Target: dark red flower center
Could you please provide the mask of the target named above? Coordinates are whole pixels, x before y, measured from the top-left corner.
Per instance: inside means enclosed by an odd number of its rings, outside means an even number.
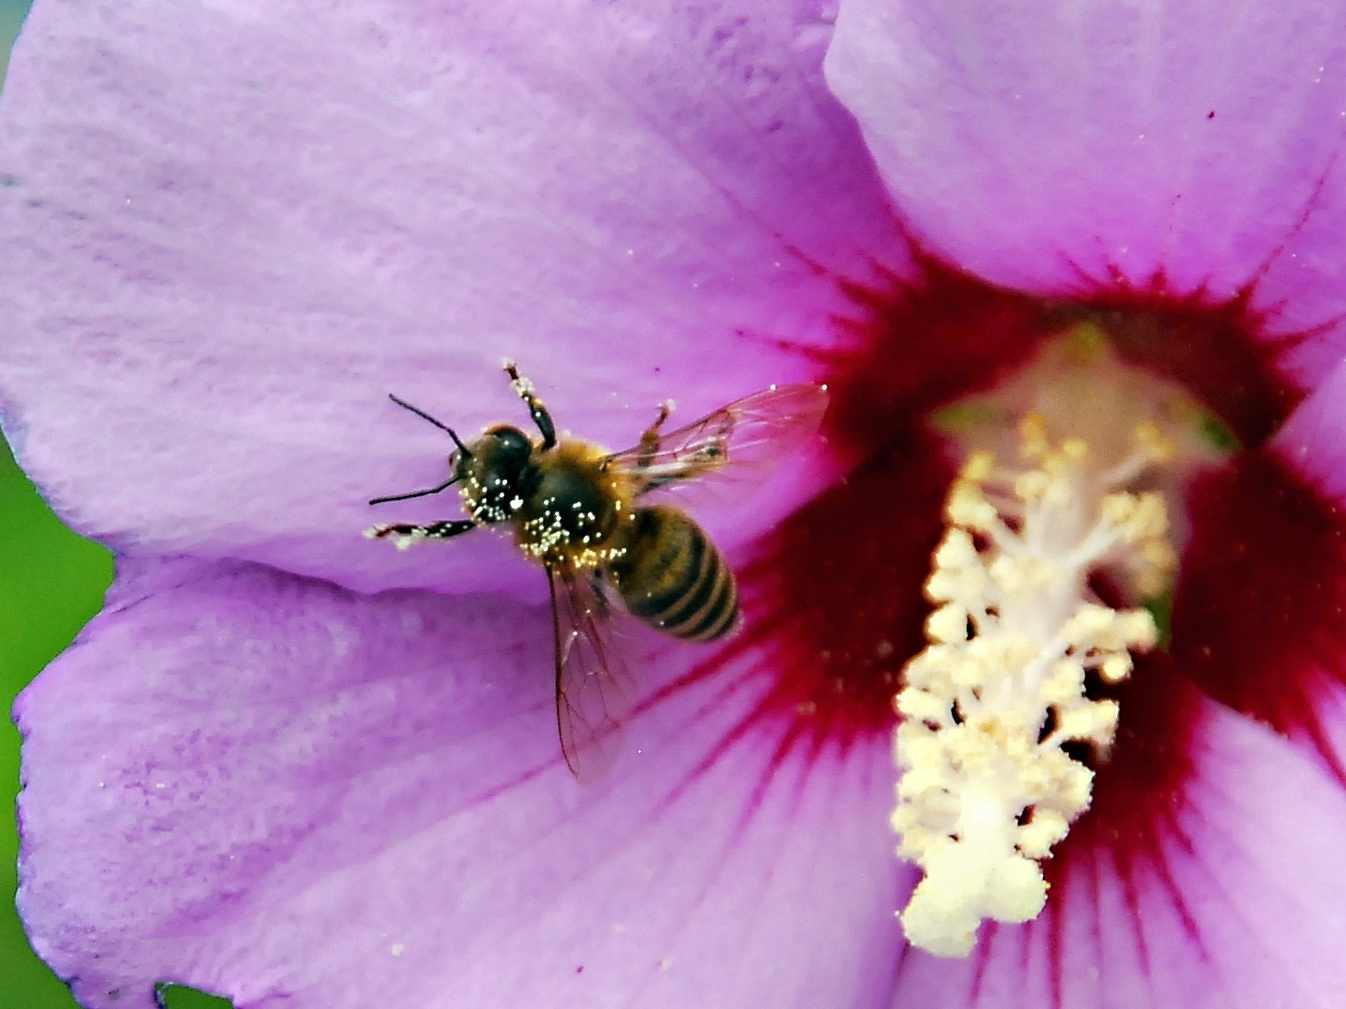
[[[743,574],[749,627],[731,651],[758,652],[774,683],[770,702],[754,717],[788,725],[780,752],[851,746],[881,737],[887,746],[895,720],[892,705],[904,665],[926,645],[922,625],[931,608],[921,594],[933,550],[943,534],[942,506],[954,473],[943,444],[927,422],[933,411],[972,392],[989,388],[1019,369],[1047,339],[1077,321],[1091,321],[1107,332],[1116,350],[1132,363],[1179,382],[1227,425],[1242,446],[1221,469],[1193,482],[1186,502],[1194,530],[1181,561],[1168,648],[1140,658],[1130,679],[1111,690],[1122,706],[1112,759],[1097,766],[1093,806],[1046,867],[1052,882],[1062,886],[1075,851],[1102,844],[1112,848],[1123,867],[1159,857],[1158,840],[1172,827],[1190,771],[1201,694],[1314,744],[1346,783],[1314,713],[1315,694],[1325,683],[1346,681],[1346,664],[1340,660],[1346,590],[1346,521],[1266,443],[1305,394],[1276,365],[1293,341],[1270,341],[1245,297],[1217,305],[1204,295],[1173,296],[1160,278],[1145,291],[1120,285],[1070,301],[1035,298],[993,288],[927,259],[917,280],[894,280],[886,290],[847,289],[866,316],[846,348],[818,361],[834,395],[825,433],[849,474],[775,531]]]

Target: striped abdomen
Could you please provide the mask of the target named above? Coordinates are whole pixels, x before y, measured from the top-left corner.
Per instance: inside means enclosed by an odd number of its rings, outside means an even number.
[[[735,578],[718,550],[697,524],[676,508],[657,506],[635,510],[625,554],[608,569],[628,611],[664,631],[682,639],[706,641],[720,637],[733,628],[739,608]]]

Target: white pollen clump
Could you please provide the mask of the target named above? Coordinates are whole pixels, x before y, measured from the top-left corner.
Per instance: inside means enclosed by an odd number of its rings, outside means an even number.
[[[417,527],[410,532],[392,536],[392,541],[398,550],[406,550],[415,545],[426,540],[427,536],[426,532]],[[389,536],[391,527],[384,525],[379,525],[365,529],[363,534],[367,539],[384,538]]]
[[[901,773],[892,825],[900,837],[898,855],[917,863],[926,873],[900,917],[910,942],[941,956],[967,956],[985,919],[1018,924],[1039,915],[1049,891],[1040,864],[1090,802],[1094,772],[1061,749],[1065,743],[1085,743],[1103,757],[1113,741],[1119,713],[1117,702],[1087,697],[1088,678],[1111,685],[1130,676],[1133,652],[1151,650],[1159,640],[1155,620],[1145,608],[1114,610],[1092,597],[1089,575],[1103,569],[1122,580],[1133,598],[1151,598],[1170,586],[1176,567],[1164,495],[1123,489],[1135,477],[1172,456],[1171,446],[1157,427],[1136,425],[1130,453],[1114,464],[1096,459],[1087,439],[1073,437],[1053,442],[1043,416],[1031,411],[1018,426],[1021,469],[1005,468],[991,451],[972,451],[946,499],[948,530],[935,552],[925,594],[936,607],[925,624],[929,646],[905,668],[905,685],[894,701],[900,717],[894,748]]]

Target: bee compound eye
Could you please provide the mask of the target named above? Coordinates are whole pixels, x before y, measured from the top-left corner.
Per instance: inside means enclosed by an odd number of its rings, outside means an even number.
[[[533,444],[526,435],[517,428],[502,426],[488,432],[494,443],[490,453],[493,466],[503,472],[516,474],[522,471],[533,451]]]

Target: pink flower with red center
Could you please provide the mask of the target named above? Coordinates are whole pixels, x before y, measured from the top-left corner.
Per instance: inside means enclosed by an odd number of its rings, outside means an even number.
[[[20,905],[36,948],[89,1007],[150,1005],[155,981],[180,981],[230,995],[238,1005],[1328,1006],[1346,998],[1342,670],[1341,291],[1346,192],[1337,158],[1346,121],[1341,12],[1314,4],[999,5],[848,0],[841,5],[512,3],[474,10],[377,2],[161,6],[38,1],[16,49],[0,110],[0,217],[4,222],[0,404],[21,461],[68,522],[118,550],[118,578],[104,611],[19,701],[26,748]],[[897,918],[921,872],[894,856],[893,702],[905,664],[925,646],[926,583],[956,462],[930,420],[953,401],[1004,383],[1054,335],[1082,322],[1106,332],[1124,359],[1185,386],[1242,445],[1170,504],[1186,529],[1167,647],[1144,654],[1112,694],[1121,713],[1109,760],[1094,760],[1092,803],[1044,865],[1051,895],[1034,921],[984,926],[971,957],[948,960],[906,947]],[[624,624],[643,691],[620,762],[594,786],[572,779],[555,736],[545,578],[503,539],[483,532],[401,553],[359,536],[370,523],[458,517],[451,496],[371,512],[367,499],[443,480],[444,436],[387,403],[390,390],[465,431],[526,416],[497,367],[507,354],[535,381],[561,427],[620,449],[634,442],[667,396],[686,420],[775,382],[828,381],[833,396],[822,442],[757,485],[691,507],[740,573],[745,632],[722,647],[693,646]]]

